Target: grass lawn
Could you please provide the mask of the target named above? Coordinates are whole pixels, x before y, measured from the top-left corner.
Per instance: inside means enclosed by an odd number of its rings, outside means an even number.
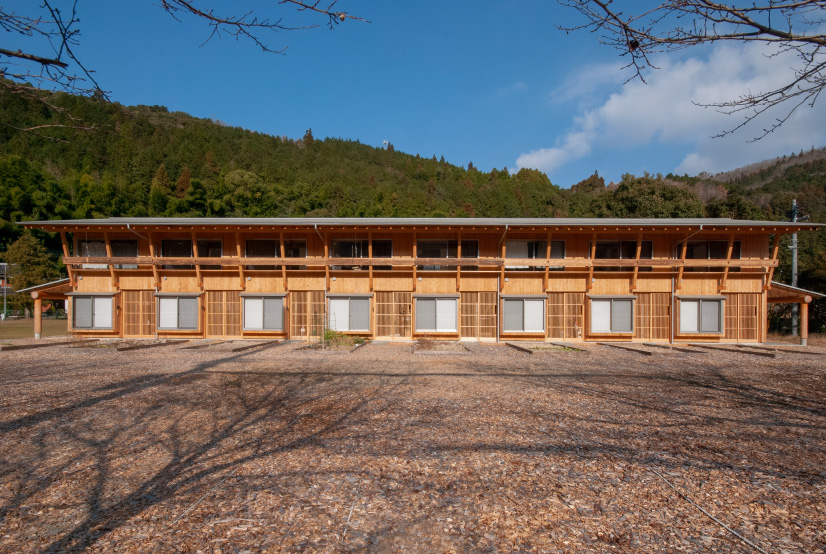
[[[22,319],[14,320],[0,321],[0,341],[11,339],[26,339],[33,338],[34,319]],[[49,319],[43,319],[42,337],[51,337],[65,335],[67,334],[67,321],[64,319],[59,320]]]

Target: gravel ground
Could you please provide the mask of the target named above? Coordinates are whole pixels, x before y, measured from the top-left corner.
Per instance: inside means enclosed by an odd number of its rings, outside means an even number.
[[[775,359],[728,351],[681,353],[652,348],[651,356],[589,343],[584,352],[551,350],[524,353],[504,345],[469,345],[469,355],[416,355],[412,344],[369,344],[349,354],[300,350],[301,344],[268,344],[235,354],[227,344],[185,351],[179,344],[120,353],[109,347],[53,347],[0,353],[0,551],[5,552],[700,552],[823,552],[826,543],[826,345],[807,349],[820,355],[781,353]]]

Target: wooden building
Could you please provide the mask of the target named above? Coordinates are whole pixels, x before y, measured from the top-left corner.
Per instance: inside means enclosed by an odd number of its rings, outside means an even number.
[[[66,295],[71,332],[83,336],[137,338],[277,338],[308,339],[328,329],[382,340],[411,340],[423,337],[448,340],[515,341],[764,342],[767,308],[781,235],[820,227],[816,224],[715,219],[359,219],[143,218],[23,222],[24,226],[60,233],[69,278]]]

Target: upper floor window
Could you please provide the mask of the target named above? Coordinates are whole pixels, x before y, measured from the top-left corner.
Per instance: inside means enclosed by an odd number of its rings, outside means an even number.
[[[193,257],[192,242],[190,239],[164,239],[161,243],[161,257],[188,258]],[[162,269],[193,269],[192,265],[169,264],[165,264]]]
[[[198,256],[201,257],[218,258],[222,257],[222,241],[219,239],[198,239],[197,242]],[[221,265],[202,265],[201,269],[221,269]]]
[[[595,249],[595,259],[637,259],[637,240],[598,240]],[[653,243],[649,240],[645,240],[640,242],[640,259],[651,259],[653,256]],[[595,266],[594,271],[633,271],[633,267],[627,266]],[[651,271],[652,267],[640,267],[638,271]]]
[[[548,242],[544,240],[506,240],[506,258],[521,259],[546,259]],[[565,259],[565,240],[553,240],[551,243],[551,248],[550,259]],[[544,266],[513,266],[507,265],[505,269],[513,270],[544,271]],[[552,266],[551,270],[562,270],[562,266]]]
[[[689,241],[686,250],[686,259],[697,259],[726,260],[728,256],[728,241],[724,240],[712,240],[710,241]],[[740,241],[733,241],[731,259],[741,259],[741,245]],[[695,272],[712,271],[716,268],[710,267],[686,267],[684,271]],[[739,271],[740,267],[728,269],[730,272]]]
[[[331,241],[330,253],[330,257],[335,258],[370,258],[370,241],[367,239],[335,239]],[[372,258],[392,258],[392,240],[388,239],[374,239],[372,242]],[[353,265],[336,265],[331,268],[335,270],[350,269],[365,269],[367,266]],[[392,266],[374,266],[374,269],[392,269]]]
[[[454,258],[458,257],[458,253],[459,241],[454,239],[423,239],[417,241],[417,258]],[[461,241],[461,258],[479,258],[478,240],[466,239]],[[439,265],[420,265],[417,269],[424,270],[455,270],[457,266]],[[477,269],[477,266],[463,266],[463,269]]]
[[[267,258],[271,257],[276,258],[281,257],[279,240],[269,239],[247,239],[245,247],[245,256],[252,258]],[[272,265],[247,265],[246,268],[250,270],[275,270],[280,268],[280,266]]]
[[[307,244],[305,239],[285,239],[284,244],[284,257],[289,258],[307,258]],[[301,269],[306,269],[306,266],[287,266],[286,269],[290,270]]]
[[[105,242],[104,240],[87,240],[79,239],[77,242],[77,256],[82,257],[107,257]],[[105,264],[81,264],[82,269],[107,269],[109,265]]]
[[[137,240],[125,239],[110,240],[110,245],[113,257],[138,257],[138,244]],[[139,266],[136,264],[116,264],[114,269],[135,269]]]

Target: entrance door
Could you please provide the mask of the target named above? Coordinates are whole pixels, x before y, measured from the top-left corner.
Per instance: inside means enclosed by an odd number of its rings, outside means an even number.
[[[375,292],[376,322],[376,336],[391,339],[409,339],[412,335],[412,292]]]
[[[466,339],[484,340],[488,339],[495,340],[497,331],[497,292],[462,292],[460,299],[461,303],[460,312],[460,338]]]
[[[156,331],[155,310],[155,299],[153,291],[126,290],[122,291],[123,317],[123,337],[153,337]]]

